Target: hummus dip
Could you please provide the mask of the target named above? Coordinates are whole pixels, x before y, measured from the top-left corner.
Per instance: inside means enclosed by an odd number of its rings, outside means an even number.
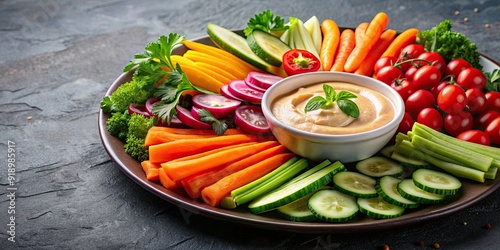
[[[326,83],[319,83],[300,88],[277,98],[271,106],[271,110],[278,120],[297,129],[310,132],[335,135],[350,134],[365,132],[381,127],[391,121],[395,115],[394,106],[385,96],[371,89],[353,84],[338,82],[330,82]],[[343,90],[356,94],[357,98],[349,99],[357,104],[360,112],[359,117],[355,119],[345,114],[335,103],[332,108],[326,109],[319,109],[305,113],[305,106],[310,99],[315,96],[320,96],[325,97],[322,85],[327,84],[333,87],[337,93]]]

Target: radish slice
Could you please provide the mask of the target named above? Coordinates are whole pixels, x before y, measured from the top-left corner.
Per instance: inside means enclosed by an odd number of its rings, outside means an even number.
[[[235,111],[235,124],[241,129],[249,133],[258,134],[266,134],[270,133],[270,128],[264,115],[261,108],[259,106],[251,105],[244,105],[239,107]]]
[[[237,97],[230,93],[228,85],[222,85],[220,89],[220,93],[224,96],[228,98],[242,102],[244,102],[246,101],[242,99]]]
[[[176,106],[177,116],[182,123],[190,127],[198,129],[212,129],[212,128],[211,124],[205,123],[198,120],[194,118],[191,114],[189,110],[179,105]]]
[[[148,118],[152,116],[151,115],[147,110],[145,105],[133,104],[133,103],[129,105],[128,109],[128,113],[131,114],[139,114],[144,116]]]
[[[241,104],[241,101],[235,100],[221,95],[209,94],[200,94],[193,96],[193,107],[201,109],[205,109],[209,111],[215,118],[219,119],[224,118],[233,113],[236,108]]]
[[[260,104],[263,96],[264,92],[256,90],[251,88],[246,84],[244,80],[232,80],[228,85],[228,89],[231,94],[235,96],[248,102],[257,103],[255,104]]]
[[[190,112],[192,117],[197,120],[200,120],[201,122],[201,118],[198,112],[199,112],[199,108],[198,108],[194,106],[192,107]]]
[[[264,92],[267,90],[265,89],[260,87],[255,84],[254,82],[248,81],[245,78],[245,83],[251,88],[259,91]]]
[[[282,77],[266,73],[256,72],[250,72],[247,76],[245,80],[247,82],[264,89],[267,89],[275,83],[283,79]]]
[[[159,98],[152,97],[148,99],[145,104],[146,109],[148,113],[152,116],[154,116],[153,112],[152,111],[153,108],[155,103],[161,100],[160,98]]]

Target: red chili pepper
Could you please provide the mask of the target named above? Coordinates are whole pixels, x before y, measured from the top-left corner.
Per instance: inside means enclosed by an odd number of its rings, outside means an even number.
[[[316,56],[310,52],[306,50],[298,49],[292,49],[288,51],[283,55],[283,67],[288,76],[304,73],[310,72],[314,72],[319,70],[321,66],[320,60]]]

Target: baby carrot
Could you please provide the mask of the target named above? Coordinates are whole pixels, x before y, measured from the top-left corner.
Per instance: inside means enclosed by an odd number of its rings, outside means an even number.
[[[164,170],[160,167],[158,170],[160,183],[166,188],[169,189],[174,189],[182,187],[181,182],[179,181],[174,181],[169,178],[166,174]]]
[[[344,66],[344,70],[347,72],[354,72],[359,66],[377,41],[389,22],[389,19],[386,13],[380,11],[372,20],[369,24],[366,30],[364,38],[360,44],[356,44],[353,50],[350,54]]]
[[[320,59],[323,71],[329,71],[332,67],[336,52],[339,45],[340,37],[340,31],[338,25],[332,19],[327,19],[322,22],[321,27],[323,38],[320,51]]]
[[[382,55],[383,56],[393,56],[397,58],[404,47],[414,42],[415,42],[417,33],[419,32],[419,30],[415,28],[409,28],[398,35],[393,41]]]
[[[293,157],[294,157],[294,153],[284,153],[282,154],[275,155],[260,162],[246,168],[242,170],[225,177],[213,184],[207,187],[202,190],[202,197],[204,201],[208,204],[212,206],[217,206],[223,198],[229,194],[233,190],[249,183],[265,175],[278,167]]]
[[[355,43],[358,44],[362,43],[363,40],[366,32],[366,30],[369,24],[368,22],[361,22],[355,29]]]
[[[338,71],[343,72],[344,70],[344,65],[349,55],[352,51],[355,45],[355,35],[353,30],[349,29],[344,29],[346,30],[343,30],[340,36],[340,42],[333,65],[330,70],[331,71]]]
[[[394,39],[396,35],[396,31],[392,29],[387,29],[389,30],[384,31],[377,42],[369,53],[365,59],[355,72],[357,74],[365,75],[367,76],[371,76],[373,72],[374,66],[376,62],[381,56]]]
[[[161,164],[167,175],[174,181],[180,180],[184,178],[222,167],[257,153],[264,150],[280,144],[276,141],[268,141],[255,144],[242,146],[226,150],[194,159],[182,161],[169,161]]]

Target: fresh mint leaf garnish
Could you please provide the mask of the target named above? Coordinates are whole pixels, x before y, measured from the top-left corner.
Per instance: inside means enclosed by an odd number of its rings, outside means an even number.
[[[316,96],[310,99],[305,106],[305,113],[312,111],[320,109],[328,109],[332,107],[336,103],[343,112],[348,115],[354,118],[359,118],[359,109],[356,103],[349,99],[357,98],[357,96],[350,92],[343,90],[338,93],[334,90],[334,88],[327,84],[323,84],[323,90],[325,94],[325,97],[320,96]]]

